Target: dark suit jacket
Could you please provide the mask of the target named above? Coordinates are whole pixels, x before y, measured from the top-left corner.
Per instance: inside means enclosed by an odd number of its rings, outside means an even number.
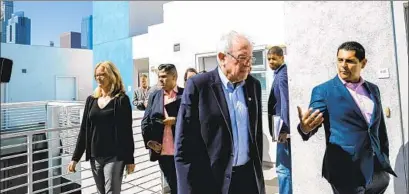
[[[268,102],[268,106],[269,124],[270,134],[273,135],[273,128],[271,116],[274,115],[280,116],[283,121],[283,125],[281,129],[282,132],[290,133],[289,116],[289,102],[288,81],[287,68],[286,64],[281,65],[275,72],[275,76],[273,84],[271,90]]]
[[[233,163],[233,143],[230,118],[221,80],[217,69],[206,73],[196,75],[188,80],[182,99],[177,121],[175,141],[175,159],[178,182],[178,194],[226,194],[228,193],[231,180]],[[250,156],[253,162],[253,167],[255,171],[256,179],[261,194],[265,193],[264,181],[262,169],[263,138],[262,131],[261,87],[260,82],[249,75],[244,84],[244,93],[249,112],[249,118],[250,126],[249,130],[250,138]]]
[[[371,97],[374,103],[374,110],[369,126],[367,123],[358,106],[351,95],[338,76],[314,88],[312,92],[310,107],[315,110],[318,109],[323,113],[326,138],[326,149],[324,159],[322,172],[324,177],[332,184],[345,185],[362,185],[362,175],[360,174],[361,168],[358,164],[360,160],[364,160],[368,157],[375,156],[376,163],[380,164],[380,168],[396,176],[390,165],[389,158],[389,145],[387,133],[380,96],[379,88],[374,84],[366,81],[364,85]],[[304,140],[308,140],[311,136],[317,132],[318,128],[307,134],[302,133],[299,125],[297,129]]]
[[[156,161],[160,155],[155,152],[148,147],[147,144],[148,141],[153,140],[162,143],[164,127],[163,122],[165,118],[164,113],[164,93],[163,89],[154,91],[149,97],[148,105],[145,111],[144,116],[141,122],[141,126],[142,134],[144,141],[146,149],[150,150],[150,161]],[[178,87],[177,99],[175,100],[180,100],[182,94],[185,89]],[[175,126],[172,126],[172,133],[175,137]]]

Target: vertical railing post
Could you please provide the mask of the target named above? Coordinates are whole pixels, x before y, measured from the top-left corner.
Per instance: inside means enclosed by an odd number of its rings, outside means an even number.
[[[33,192],[33,145],[32,134],[30,133],[28,133],[27,138],[27,158],[28,156],[27,164],[27,171],[28,175],[27,176],[28,190],[28,194],[32,194]]]
[[[59,131],[54,131],[52,132],[47,132],[48,154],[48,169],[49,167],[48,173],[48,177],[49,177],[48,181],[49,189],[48,188],[49,194],[61,193],[59,192],[61,188],[62,187],[57,187],[55,190],[53,187],[54,185],[58,185],[61,183],[60,178],[52,178],[61,174],[61,170],[58,168],[52,168],[61,164],[61,163],[58,159],[54,159],[52,158],[60,156],[60,149],[52,149],[60,147]],[[47,113],[47,118],[46,125],[47,129],[51,129],[60,127],[59,126],[59,115],[61,108],[60,106],[54,105],[47,105],[46,111]]]

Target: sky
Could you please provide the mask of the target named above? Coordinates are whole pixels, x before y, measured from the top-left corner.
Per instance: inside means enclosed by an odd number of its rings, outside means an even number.
[[[49,46],[49,41],[54,41],[54,46],[59,47],[60,43],[60,36],[62,33],[71,31],[76,32],[81,32],[81,26],[82,18],[86,16],[92,15],[92,1],[14,1],[14,12],[19,11],[24,11],[25,16],[31,19],[31,45],[44,45]]]

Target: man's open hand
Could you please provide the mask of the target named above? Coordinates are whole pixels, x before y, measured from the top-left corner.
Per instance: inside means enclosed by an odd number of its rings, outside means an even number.
[[[305,133],[309,133],[323,123],[324,120],[323,115],[319,110],[315,110],[316,111],[312,112],[313,110],[312,108],[308,109],[308,111],[304,112],[302,110],[299,106],[297,106],[299,119],[300,121],[301,128]]]

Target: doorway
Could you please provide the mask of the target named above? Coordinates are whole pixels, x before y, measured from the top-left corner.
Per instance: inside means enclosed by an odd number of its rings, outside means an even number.
[[[216,53],[208,53],[210,54],[205,54],[197,55],[197,69],[199,72],[204,71],[204,70],[208,72],[209,71],[214,70],[217,66],[218,64],[216,56]]]
[[[73,101],[77,100],[77,81],[75,76],[57,76],[56,79],[56,100],[67,101]]]

